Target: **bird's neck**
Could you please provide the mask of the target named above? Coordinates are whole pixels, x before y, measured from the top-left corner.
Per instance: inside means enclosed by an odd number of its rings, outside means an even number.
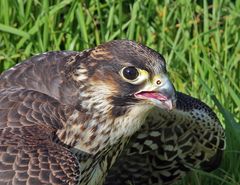
[[[63,129],[58,131],[57,134],[61,141],[68,145],[80,150],[91,154],[95,154],[100,151],[107,147],[110,147],[120,140],[122,142],[127,141],[129,137],[135,133],[141,126],[144,122],[149,110],[149,106],[137,106],[128,110],[124,115],[116,117],[112,117],[108,115],[99,114],[96,112],[91,114],[87,112],[84,113],[76,110],[72,113]]]

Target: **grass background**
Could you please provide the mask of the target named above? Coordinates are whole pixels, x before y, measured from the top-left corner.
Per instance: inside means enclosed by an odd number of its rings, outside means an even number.
[[[109,0],[105,1],[95,0],[84,1],[62,0],[26,0],[22,1],[10,0],[0,0],[0,72],[5,70],[27,58],[38,53],[53,50],[82,50],[113,39],[131,39],[142,43],[160,52],[166,59],[171,79],[178,90],[199,98],[214,108],[226,129],[227,141],[227,147],[221,167],[213,173],[193,172],[178,185],[226,185],[240,185],[240,179],[240,54],[240,0],[204,0],[200,1],[180,0],[176,1],[164,0],[130,0]]]

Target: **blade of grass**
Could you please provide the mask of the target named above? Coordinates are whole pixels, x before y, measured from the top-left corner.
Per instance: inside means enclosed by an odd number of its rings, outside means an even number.
[[[139,8],[140,1],[138,0],[133,4],[133,6],[131,14],[131,22],[129,26],[128,34],[128,38],[129,40],[133,40],[134,38],[135,27],[137,15]]]
[[[77,20],[78,18],[79,27],[81,34],[84,48],[88,48],[89,46],[88,42],[89,44],[87,33],[87,27],[85,23],[83,11],[82,4],[80,3],[78,3],[78,9],[76,10]]]
[[[30,38],[30,34],[29,34],[26,32],[10,26],[5,25],[0,23],[0,31],[9,33],[17,35],[23,37],[24,39],[28,39]]]
[[[43,7],[45,20],[43,34],[43,51],[46,51],[48,47],[49,43],[49,2],[48,0],[44,0],[43,3]]]

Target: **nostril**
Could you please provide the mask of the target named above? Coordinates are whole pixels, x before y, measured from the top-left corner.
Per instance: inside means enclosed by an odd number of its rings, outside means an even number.
[[[161,83],[160,79],[159,81],[158,79],[156,82],[157,85],[160,85]]]

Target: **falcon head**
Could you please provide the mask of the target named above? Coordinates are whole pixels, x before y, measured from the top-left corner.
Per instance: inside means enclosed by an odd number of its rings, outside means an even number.
[[[111,106],[112,110],[107,110],[107,112],[112,111],[111,114],[115,116],[119,116],[132,107],[138,106],[149,107],[157,106],[162,109],[170,110],[174,108],[176,100],[174,88],[167,75],[166,64],[163,57],[158,53],[147,47],[129,40],[116,40],[97,46],[96,48],[88,50],[86,53],[80,56],[76,56],[75,61],[80,61],[76,64],[77,66],[73,74],[73,79],[79,84],[80,88],[84,89],[80,94],[80,99],[82,99],[82,106],[87,109],[101,108],[102,113],[105,108]]]
[[[140,127],[150,109],[156,106],[161,109],[170,110],[174,108],[176,100],[174,88],[167,75],[166,65],[163,57],[158,53],[147,47],[132,41],[124,40],[116,40],[97,46],[96,48],[88,50],[76,56],[66,64],[72,67],[71,77],[80,90],[79,95],[79,107],[94,116],[91,117],[97,118],[97,122],[107,124],[109,129],[111,126],[111,134],[115,131],[119,133],[114,135],[130,135],[133,133]]]

